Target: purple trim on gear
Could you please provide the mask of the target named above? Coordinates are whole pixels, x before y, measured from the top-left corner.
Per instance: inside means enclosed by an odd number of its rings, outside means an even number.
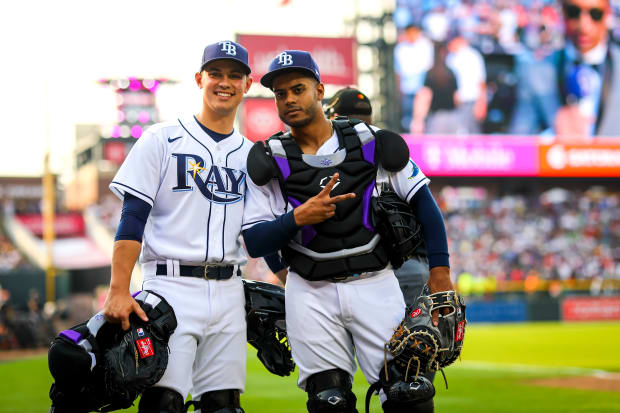
[[[136,293],[132,294],[132,298],[134,298],[142,292],[143,291],[137,291]]]
[[[290,170],[290,166],[288,160],[289,159],[278,157],[280,156],[274,156],[274,158],[282,174],[284,180],[285,180],[289,177],[291,172]]]
[[[374,178],[369,185],[365,190],[363,196],[362,202],[363,210],[363,224],[369,231],[374,232],[374,228],[372,224],[370,213],[370,201],[375,184]]]
[[[316,237],[317,233],[315,229],[311,225],[306,225],[301,228],[302,234],[302,245],[306,246]],[[288,199],[289,203],[295,208],[301,205],[300,201],[294,198],[289,196]]]
[[[375,164],[374,160],[375,152],[376,141],[374,138],[373,140],[369,142],[362,146],[362,150],[364,159],[368,162],[374,165]]]
[[[79,333],[73,330],[63,330],[59,335],[59,336],[63,336],[68,339],[78,344],[82,337],[83,336]]]

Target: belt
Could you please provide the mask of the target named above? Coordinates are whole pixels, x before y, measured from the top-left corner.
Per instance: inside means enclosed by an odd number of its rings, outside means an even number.
[[[326,280],[332,282],[337,283],[344,283],[352,281],[370,278],[377,275],[376,272],[365,272],[365,273],[350,275],[351,276],[347,276],[331,277]]]
[[[223,280],[230,279],[233,275],[235,266],[232,265],[224,266],[211,265],[199,266],[179,265],[179,276],[191,277],[218,280]],[[156,276],[161,276],[172,275],[167,272],[167,264],[157,264],[156,269]]]

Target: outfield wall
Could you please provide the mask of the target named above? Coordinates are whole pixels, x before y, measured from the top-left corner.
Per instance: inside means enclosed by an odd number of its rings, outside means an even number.
[[[620,320],[620,295],[600,296],[578,295],[568,295],[557,297],[553,297],[546,294],[531,295],[519,294],[498,294],[491,298],[466,298],[467,310],[467,318],[469,322],[484,322],[488,323],[499,322],[554,321],[595,321]]]

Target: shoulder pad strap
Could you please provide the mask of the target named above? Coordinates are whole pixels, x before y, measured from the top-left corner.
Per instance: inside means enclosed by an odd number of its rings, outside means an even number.
[[[79,324],[70,328],[59,333],[58,336],[63,337],[77,344],[83,339],[84,339],[91,334],[87,326],[86,322]]]
[[[247,162],[247,167],[248,173],[253,182],[260,186],[266,185],[271,179],[277,176],[274,162],[269,150],[265,145],[263,141],[257,141],[249,151]]]
[[[160,295],[149,290],[145,290],[136,297],[136,300],[140,301],[141,306],[149,319],[149,323],[165,335],[166,339],[173,333],[177,326],[177,320],[172,306]],[[147,294],[140,300],[142,294]]]
[[[356,124],[354,128],[361,143],[363,145],[375,139],[375,135],[372,129],[366,124],[362,122],[360,122]]]
[[[283,145],[282,140],[278,139],[271,139],[267,141],[268,148],[266,150],[270,151],[272,156],[276,157],[287,158],[287,155]]]
[[[388,130],[377,130],[375,134],[377,141],[377,150],[374,158],[381,164],[384,169],[390,172],[397,172],[403,169],[409,161],[409,149],[406,142],[400,135]]]
[[[356,130],[352,126],[360,122],[355,122],[345,118],[337,117],[333,122],[334,130],[335,128],[339,141],[339,146],[345,147],[348,152],[360,146],[360,142],[357,136]]]

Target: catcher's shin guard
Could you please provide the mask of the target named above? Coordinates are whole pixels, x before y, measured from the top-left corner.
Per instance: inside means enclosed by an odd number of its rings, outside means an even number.
[[[185,408],[184,412],[187,412],[192,405],[195,409],[200,409],[201,413],[244,413],[244,411],[240,405],[240,392],[236,389],[228,389],[203,393],[198,401],[189,401],[185,404]]]
[[[308,396],[307,408],[309,413],[359,413],[356,409],[356,397],[352,390],[352,380],[349,374],[343,370],[339,369],[333,369],[314,374],[307,379],[306,389]]]
[[[379,381],[371,386],[366,395],[366,413],[369,413],[370,399],[374,391],[382,390],[387,398],[382,406],[385,413],[398,413],[402,412],[413,413],[432,413],[434,410],[432,399],[435,394],[435,389],[431,381],[421,374],[414,380],[404,381],[404,377],[393,361],[388,362],[386,368],[381,369]]]
[[[434,404],[433,399],[424,402],[418,403],[401,403],[395,402],[388,400],[382,404],[382,406],[384,413],[434,413]]]
[[[151,387],[144,391],[140,400],[138,411],[138,413],[184,413],[184,401],[182,395],[176,391],[165,387]]]

